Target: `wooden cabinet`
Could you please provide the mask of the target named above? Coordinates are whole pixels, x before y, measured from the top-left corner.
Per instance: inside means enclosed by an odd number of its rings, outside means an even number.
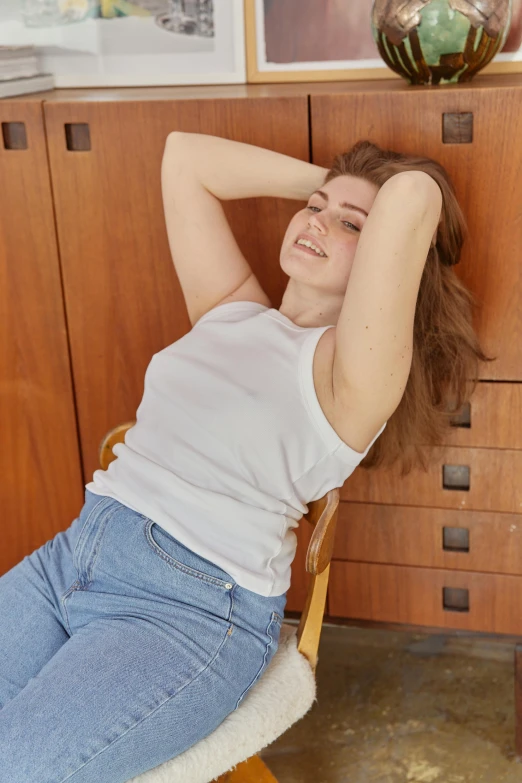
[[[1,521],[0,574],[6,572],[24,557],[70,524],[83,505],[83,491],[65,315],[49,173],[41,100],[0,101],[0,180],[2,184],[0,199],[0,434],[0,497]]]
[[[470,609],[453,615],[463,628],[482,630],[495,627],[484,595],[495,588],[510,607],[516,605],[522,571],[518,543],[522,522],[522,264],[521,178],[522,76],[478,76],[469,84],[438,87],[411,87],[400,81],[56,91],[27,99],[0,102],[2,123],[24,123],[28,148],[17,125],[3,127],[0,162],[3,185],[0,243],[2,321],[3,447],[4,569],[69,524],[81,505],[84,485],[98,466],[98,446],[105,432],[117,424],[133,419],[142,396],[145,371],[152,355],[188,332],[190,325],[168,247],[160,189],[160,167],[166,137],[172,129],[213,134],[263,146],[326,166],[359,139],[370,139],[384,147],[432,156],[449,170],[471,232],[456,270],[478,299],[477,329],[486,353],[498,359],[481,368],[481,381],[468,409],[461,412],[443,447],[433,451],[429,469],[401,478],[397,471],[357,469],[343,488],[329,599],[330,616],[431,625],[449,616],[440,607],[444,590],[469,590]],[[224,205],[236,238],[276,308],[288,280],[278,264],[280,245],[288,222],[301,203],[254,198]],[[311,532],[302,525],[287,610],[302,610],[307,581],[303,559]],[[510,633],[522,624],[509,609]],[[423,611],[427,591],[435,609]]]
[[[522,350],[520,317],[522,296],[522,222],[520,218],[522,149],[519,142],[522,131],[522,78],[516,76],[477,79],[466,85],[433,88],[383,84],[359,85],[311,94],[312,161],[327,166],[335,155],[360,139],[369,139],[382,147],[435,158],[449,171],[470,230],[457,273],[475,295],[478,307],[475,325],[485,352],[497,360],[481,367],[480,383],[470,405],[460,412],[442,447],[431,450],[428,471],[418,469],[403,478],[397,470],[366,471],[359,467],[341,490],[341,503],[327,609],[332,617],[511,634],[522,634],[522,549],[519,540],[522,529]]]

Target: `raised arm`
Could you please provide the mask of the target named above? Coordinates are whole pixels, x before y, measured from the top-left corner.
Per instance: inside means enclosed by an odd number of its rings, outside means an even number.
[[[174,132],[168,135],[165,150],[165,175],[169,173],[169,163],[173,156],[179,170],[190,167],[191,173],[205,189],[220,200],[267,196],[300,200],[306,200],[314,189],[323,183],[328,169],[264,148],[215,136],[193,133]]]
[[[259,147],[208,135],[174,132],[167,138],[162,165],[162,188],[166,225],[171,253],[192,325],[206,312],[224,301],[244,300],[257,301],[270,307],[270,302],[237,244],[228,223],[220,200],[267,196],[304,200],[324,181],[327,170],[304,161]]]
[[[353,443],[362,451],[396,409],[403,395],[411,367],[415,308],[422,275],[432,239],[440,217],[442,202],[442,194],[436,182],[422,170],[396,174],[381,187],[373,204],[360,236],[348,285],[337,325],[333,377],[334,395],[349,423]]]

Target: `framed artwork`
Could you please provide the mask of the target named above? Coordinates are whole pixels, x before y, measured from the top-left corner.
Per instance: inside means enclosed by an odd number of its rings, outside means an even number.
[[[0,45],[35,45],[39,54],[42,72],[54,74],[56,88],[245,83],[246,79],[243,0],[0,0]]]
[[[402,79],[383,63],[373,38],[370,20],[373,0],[245,0],[245,23],[247,54],[247,78],[249,82],[290,82],[381,79]],[[503,49],[481,73],[522,72],[522,0],[514,0],[511,27]]]

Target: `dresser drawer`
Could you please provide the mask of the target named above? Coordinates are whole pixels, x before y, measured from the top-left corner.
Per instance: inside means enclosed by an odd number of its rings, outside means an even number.
[[[458,509],[467,509],[513,513],[522,513],[522,451],[479,448],[446,447],[429,450],[432,458],[427,472],[416,468],[403,478],[398,468],[388,469],[366,470],[360,467],[349,477],[340,491],[341,500],[365,503],[375,503]]]
[[[522,515],[402,506],[340,502],[334,553],[335,559],[432,568],[464,570],[504,574],[522,575]]]
[[[522,634],[522,577],[457,571],[338,561],[332,560],[331,565],[328,598],[328,614],[333,617],[466,630],[482,632],[518,635]]]
[[[455,418],[456,425],[449,429],[445,441],[445,445],[510,449],[522,449],[522,383],[479,382],[469,404],[465,405]]]

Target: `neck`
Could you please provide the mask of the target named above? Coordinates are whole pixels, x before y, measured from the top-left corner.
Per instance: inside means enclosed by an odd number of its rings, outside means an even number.
[[[337,325],[345,295],[328,295],[323,292],[318,293],[317,289],[297,290],[291,278],[283,295],[279,311],[300,327],[315,327]]]

